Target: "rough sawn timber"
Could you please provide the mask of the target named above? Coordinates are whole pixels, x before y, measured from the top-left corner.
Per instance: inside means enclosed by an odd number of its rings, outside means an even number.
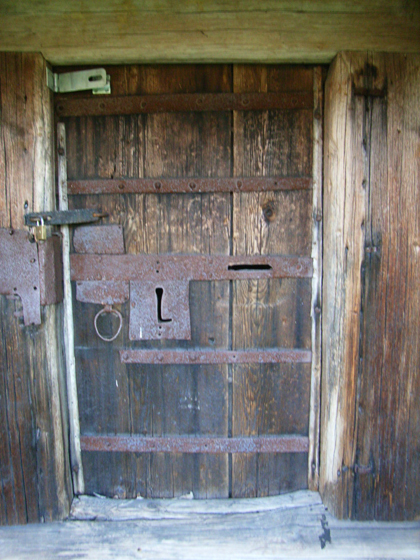
[[[111,560],[158,559],[214,560],[214,558],[251,559],[341,559],[418,559],[420,523],[364,523],[335,520],[324,508],[317,493],[302,491],[289,495],[276,497],[239,500],[201,500],[187,499],[165,500],[111,500],[84,496],[73,504],[71,521],[33,526],[0,528],[0,544],[3,560],[27,560],[35,557],[50,560],[61,557]]]
[[[11,524],[60,519],[67,515],[72,497],[72,492],[68,457],[65,382],[61,375],[63,367],[60,331],[62,305],[52,305],[41,308],[42,325],[24,327],[19,317],[22,310],[21,301],[0,297],[0,524]],[[24,230],[24,212],[54,210],[54,176],[52,126],[53,114],[52,95],[46,84],[46,63],[39,54],[0,54],[0,227]]]
[[[9,51],[40,51],[51,64],[136,63],[176,62],[197,63],[209,62],[296,63],[329,63],[337,52],[347,50],[370,50],[380,52],[418,52],[420,41],[420,6],[417,0],[351,0],[344,2],[337,0],[249,0],[238,2],[234,0],[179,1],[165,0],[150,0],[139,2],[118,2],[114,0],[76,1],[70,2],[59,0],[54,2],[25,0],[3,0],[1,4],[1,17],[0,48]]]
[[[353,54],[345,53],[338,56],[331,68],[326,84],[324,222],[323,354],[320,492],[325,502],[336,515],[364,519],[413,519],[420,511],[419,457],[420,453],[420,323],[419,319],[420,297],[419,277],[420,273],[420,60],[420,56]]]

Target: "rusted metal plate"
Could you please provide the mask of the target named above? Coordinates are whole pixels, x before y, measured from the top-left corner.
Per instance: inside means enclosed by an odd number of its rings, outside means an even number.
[[[110,179],[68,181],[68,195],[91,194],[122,194],[126,193],[147,194],[158,193],[162,194],[173,193],[202,193],[225,192],[259,192],[285,190],[307,190],[312,188],[312,179],[308,177],[239,177],[235,178],[176,178],[172,179],[164,178]]]
[[[0,276],[0,294],[18,296],[22,299],[24,324],[27,325],[41,323],[40,307],[40,286],[38,252],[37,244],[29,241],[27,230],[15,230],[0,228],[0,255],[1,259]]]
[[[302,349],[254,350],[222,351],[224,350],[153,350],[133,349],[135,350],[121,350],[120,355],[122,363],[161,364],[179,364],[192,365],[215,364],[272,363],[311,363],[311,351]]]
[[[193,280],[200,281],[277,278],[312,278],[312,259],[307,257],[279,256],[226,256],[178,255],[86,255],[72,254],[71,259],[71,278],[75,281],[152,281],[157,283],[165,281]]]
[[[83,435],[81,439],[81,450],[86,451],[123,452],[146,453],[154,452],[167,453],[204,453],[208,454],[227,453],[295,453],[308,452],[309,440],[307,436],[291,435],[229,438],[219,437],[162,437],[118,436],[93,436]]]
[[[59,236],[54,235],[43,242],[38,244],[39,267],[40,285],[40,301],[41,305],[49,305],[58,303],[63,300],[63,268],[62,261],[61,240]]]
[[[82,226],[75,229],[73,239],[74,250],[78,253],[87,254],[125,254],[123,231],[122,225],[105,225],[103,226]]]
[[[276,109],[287,110],[312,109],[313,105],[313,93],[309,91],[302,92],[270,93],[245,93],[191,94],[173,94],[138,96],[134,95],[130,96],[71,98],[57,98],[55,105],[56,112],[60,117],[81,116],[126,115],[145,113],[174,112],[231,111],[272,110]]]
[[[121,304],[127,302],[130,296],[128,282],[115,282],[90,281],[86,282],[76,282],[76,299],[81,302],[105,305]]]
[[[179,281],[147,282],[130,282],[130,311],[129,334],[130,340],[169,339],[182,339],[187,340],[191,339],[191,334],[189,300],[189,279]]]

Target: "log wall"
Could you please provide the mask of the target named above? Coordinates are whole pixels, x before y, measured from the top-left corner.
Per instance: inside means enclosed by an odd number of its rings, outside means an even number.
[[[326,103],[325,126],[323,348],[320,491],[325,503],[337,516],[364,519],[401,520],[415,517],[420,511],[420,483],[419,468],[420,446],[420,285],[418,280],[420,273],[420,57],[399,55],[339,54],[330,69],[325,94]]]
[[[14,524],[57,519],[68,515],[72,494],[69,472],[66,426],[66,397],[61,375],[64,370],[61,343],[61,305],[42,307],[42,325],[25,327],[19,315],[22,309],[20,299],[12,300],[0,295],[0,524]],[[0,228],[24,229],[23,212],[54,209],[54,184],[52,110],[52,94],[45,85],[46,63],[40,54],[0,54]]]

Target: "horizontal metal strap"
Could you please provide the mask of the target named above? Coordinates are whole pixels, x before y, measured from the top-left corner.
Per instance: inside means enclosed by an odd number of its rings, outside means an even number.
[[[121,452],[148,453],[152,452],[167,453],[208,453],[212,454],[223,453],[295,453],[308,452],[309,446],[309,438],[305,436],[293,435],[248,437],[235,437],[231,438],[221,437],[197,437],[193,436],[185,437],[153,437],[131,436],[105,436],[99,435],[93,436],[83,435],[81,439],[81,451]]]
[[[93,97],[79,98],[66,98],[58,97],[55,104],[56,112],[60,117],[83,116],[125,115],[149,113],[221,111],[279,110],[313,109],[313,91],[299,91],[297,92],[275,93],[225,93],[142,95],[131,95],[102,98]]]
[[[222,350],[150,350],[136,349],[134,350],[120,350],[120,355],[122,363],[132,364],[136,363],[147,364],[175,364],[192,365],[215,364],[235,364],[256,363],[260,364],[269,363],[311,363],[311,351],[303,349],[253,350],[226,351]]]
[[[74,225],[97,222],[102,218],[107,216],[107,214],[102,214],[99,209],[85,208],[83,209],[71,210],[29,213],[24,216],[25,224],[27,226],[34,226],[42,220],[46,223],[44,224],[50,226],[57,225]]]
[[[312,259],[308,257],[280,256],[220,256],[149,254],[128,255],[112,255],[72,254],[71,259],[71,279],[75,281],[154,281],[158,282],[182,280],[186,279],[200,281],[282,278],[312,278]]]
[[[290,190],[308,190],[312,188],[312,179],[308,177],[238,177],[236,178],[148,178],[124,179],[108,179],[74,180],[67,183],[69,195],[110,194],[123,194],[127,193],[142,194],[164,194],[230,192],[256,192]]]

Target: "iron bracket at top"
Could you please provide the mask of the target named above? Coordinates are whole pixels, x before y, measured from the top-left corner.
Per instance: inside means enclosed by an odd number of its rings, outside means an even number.
[[[63,73],[61,74],[54,73],[47,67],[47,84],[50,89],[56,93],[66,93],[80,91],[91,90],[93,94],[110,94],[111,90],[110,77],[103,68]]]

